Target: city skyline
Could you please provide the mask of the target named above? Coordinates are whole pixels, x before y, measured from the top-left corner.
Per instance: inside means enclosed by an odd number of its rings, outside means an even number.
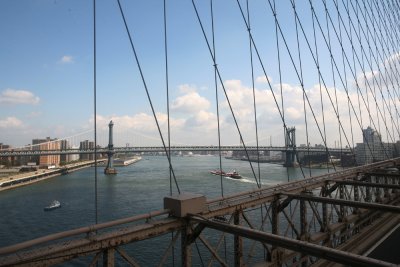
[[[92,1],[11,1],[7,0],[0,3],[0,30],[6,38],[0,45],[0,70],[3,75],[0,81],[0,142],[18,147],[30,143],[32,139],[48,136],[61,138],[93,130],[93,46]],[[218,144],[214,76],[213,63],[191,4],[187,1],[167,4],[167,20],[169,71],[171,141],[187,144]],[[116,123],[116,135],[127,135],[131,131],[159,139],[154,121],[132,53],[117,5],[114,1],[97,1],[97,124],[99,131],[107,130],[107,124],[111,119]],[[266,77],[254,55],[254,77],[260,140],[268,145],[271,138],[275,144],[280,145],[284,143],[282,122],[268,83],[269,80],[279,105],[283,94],[286,106],[278,108],[284,114],[287,126],[296,126],[298,143],[307,143],[304,122],[303,90],[284,45],[282,36],[278,38],[281,53],[282,81],[277,66],[275,27],[272,13],[268,5],[262,1],[251,1],[250,10],[254,18],[251,22],[251,30],[267,70]],[[300,34],[304,85],[310,104],[314,107],[318,124],[325,120],[327,145],[333,147],[340,139],[343,147],[362,141],[362,129],[372,124],[365,107],[356,107],[359,102],[355,82],[359,82],[363,91],[366,81],[381,77],[376,63],[362,74],[359,67],[354,80],[349,69],[336,74],[336,83],[330,73],[331,67],[329,60],[320,61],[327,87],[322,95],[325,108],[323,117],[321,108],[320,81],[304,38]],[[216,56],[218,67],[245,142],[255,141],[254,129],[253,92],[251,76],[248,34],[237,4],[214,1]],[[137,3],[122,1],[123,7],[160,125],[165,141],[167,137],[167,119],[163,23],[163,2]],[[218,90],[222,145],[239,144],[239,137],[220,83]],[[372,121],[381,133],[384,140],[389,142],[398,140],[397,129],[387,131],[373,103],[372,91],[366,94],[371,104]],[[280,26],[293,54],[297,57],[295,22],[280,20]],[[307,35],[311,38],[313,30],[309,3],[298,3],[297,8]],[[209,42],[212,38],[209,4],[199,2],[197,7]],[[312,116],[310,108],[306,107],[309,122],[308,129],[312,144],[322,144],[323,140]],[[334,101],[340,115],[345,132],[341,131],[327,92],[335,97]],[[277,13],[293,11],[289,1],[277,4]],[[339,59],[342,53],[338,41],[332,37],[332,50]],[[399,54],[391,54],[380,66],[391,63],[398,64]],[[319,52],[321,58],[328,58],[329,52],[320,39]],[[338,75],[347,74],[348,96],[339,80]],[[321,3],[315,3],[321,19],[324,15]],[[136,142],[127,136],[121,143]],[[354,103],[354,111],[349,107],[348,98]],[[358,123],[353,113],[360,114]],[[349,112],[354,117],[351,126]],[[301,64],[296,60],[295,65],[299,68]],[[381,106],[383,99],[376,99]],[[386,118],[390,121],[390,115],[385,113]],[[354,130],[354,139],[349,135]]]

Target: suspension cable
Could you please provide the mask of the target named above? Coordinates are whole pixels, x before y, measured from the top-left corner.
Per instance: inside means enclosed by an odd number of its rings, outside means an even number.
[[[335,60],[333,57],[332,52],[329,48],[328,42],[326,37],[323,31],[317,15],[316,15],[315,11],[312,6],[312,9],[313,13],[316,19],[317,24],[320,30],[323,37],[325,43],[330,51],[330,55],[333,60],[334,65],[336,70],[337,70],[339,78],[343,86],[345,84],[338,68]],[[350,65],[347,55],[344,53],[347,63],[355,80],[357,90],[359,90],[363,101],[365,106],[367,107],[367,103],[366,105],[365,99],[362,93],[355,74],[353,70]],[[353,112],[356,116],[356,119],[360,127],[360,129],[364,129],[363,128],[358,117],[353,104],[352,103],[351,99],[349,99]],[[368,116],[370,117],[373,124],[375,126],[374,122],[371,115],[370,110],[367,108]],[[333,26],[334,31],[336,34],[336,30],[333,23],[331,19],[330,19],[331,23]],[[354,50],[354,46],[352,45],[353,54],[357,56],[357,55]],[[323,82],[326,88],[326,84],[323,78],[323,76],[321,76],[321,78]],[[349,143],[347,137],[347,136],[344,131],[344,133],[347,141],[349,145]],[[367,145],[371,151],[372,151],[368,142],[367,141]],[[313,3],[309,0],[311,7]],[[326,8],[326,2],[324,0],[325,6],[325,10]],[[333,106],[334,109],[336,114],[337,115],[335,107]],[[367,140],[364,135],[364,131],[363,133],[364,139]],[[328,12],[328,17],[330,18],[330,16]],[[347,91],[346,87],[343,88]],[[333,104],[331,98],[330,99],[332,104]],[[346,32],[347,34],[347,30],[345,28]],[[341,45],[343,50],[344,50],[342,45]],[[307,39],[306,37],[306,41],[308,42]],[[340,125],[342,124],[339,121]],[[341,125],[342,129],[344,128]],[[312,55],[314,57],[313,52]],[[327,90],[328,96],[329,94]]]
[[[296,17],[296,13],[297,13],[295,4],[294,0],[289,0],[291,1],[294,17],[295,26],[296,34],[296,39],[298,56],[299,66],[299,81],[301,85],[302,88],[304,88],[304,82],[301,55],[299,38],[298,29],[298,25]],[[303,90],[303,104],[304,116],[306,135],[306,143],[308,160],[309,172],[310,177],[312,176],[311,165],[310,149],[309,134],[308,128],[307,111],[305,97],[305,90]]]
[[[370,54],[374,57],[375,63],[378,69],[379,79],[379,86],[378,88],[381,94],[382,100],[386,107],[384,110],[384,120],[386,123],[386,117],[385,112],[386,110],[389,112],[392,123],[392,132],[394,137],[394,125],[396,125],[393,120],[393,116],[391,110],[391,106],[387,104],[382,90],[382,81],[384,82],[387,92],[388,100],[391,100],[395,108],[397,115],[397,120],[400,115],[398,111],[394,101],[392,95],[388,89],[389,88],[388,79],[389,79],[392,85],[395,86],[393,80],[390,76],[386,75],[387,77],[385,78],[382,73],[381,68],[376,55],[378,55],[379,59],[384,63],[384,58],[379,51],[376,40],[378,39],[379,43],[382,48],[382,52],[386,57],[385,46],[381,40],[376,36],[378,31],[375,27],[374,22],[379,25],[375,18],[373,20],[367,9],[364,2],[364,8],[365,12],[369,19],[369,20],[373,22],[372,27],[373,25],[374,32],[373,36],[370,29],[368,26],[368,22],[364,13],[363,18],[366,24],[366,30],[367,38],[370,34],[373,38],[373,44],[376,50],[376,54],[373,54],[370,46],[369,45]],[[383,64],[382,64],[386,74],[388,71],[385,64]],[[369,67],[373,73],[372,66]],[[374,82],[378,83],[375,77]],[[383,40],[382,31],[381,33],[382,38]],[[397,86],[399,85],[397,79]],[[370,5],[368,6],[372,9]],[[387,137],[388,141],[390,139]],[[372,59],[369,60],[372,61]],[[398,129],[398,123],[397,126]]]
[[[322,90],[321,79],[320,75],[318,75],[318,79],[320,98],[321,108],[323,127],[323,132],[325,140],[326,140],[326,128],[325,117],[324,106]],[[317,42],[316,36],[315,25],[314,17],[311,12],[313,31],[314,43],[315,49],[317,70],[318,69],[320,68],[319,60],[319,56]],[[326,164],[328,172],[329,174],[330,170],[329,165],[329,161],[327,159]]]
[[[249,2],[250,1],[246,0],[247,14],[247,19],[249,27],[249,50],[250,56],[251,74],[252,86],[253,100],[254,120],[255,127],[256,143],[257,160],[258,174],[259,183],[261,184],[260,161],[259,144],[258,132],[257,111],[256,105],[255,88],[254,74],[253,57],[253,52],[252,45],[250,37],[250,30],[251,32],[250,25],[250,19]]]
[[[132,51],[134,54],[135,59],[142,81],[145,90],[153,115],[158,131],[161,140],[163,145],[164,151],[166,153],[169,165],[169,167],[172,173],[177,190],[179,194],[181,193],[171,162],[171,157],[166,146],[161,130],[159,124],[149,92],[140,63],[137,54],[127,23],[125,17],[122,7],[120,3],[120,0],[117,0],[119,8],[125,27],[130,43]]]
[[[215,94],[216,106],[217,116],[218,146],[219,158],[220,184],[221,194],[222,198],[224,196],[223,183],[222,159],[221,143],[220,124],[219,103],[218,93],[217,68],[216,64],[214,64],[214,74]],[[212,45],[213,49],[212,51],[214,59],[216,59],[215,38],[214,19],[213,4],[213,0],[210,0],[211,23],[212,25]]]
[[[249,26],[247,23],[241,4],[240,4],[239,0],[237,0],[237,3],[241,13],[242,18],[248,31],[249,31],[249,35],[254,48],[254,52],[255,52],[259,61],[261,67],[266,78],[268,76],[262,60],[259,52],[256,45],[253,37],[250,31],[249,30]],[[268,86],[272,95],[277,109],[282,121],[285,132],[285,135],[288,130],[282,111],[278,104],[277,99],[272,87],[271,83],[268,78],[267,80]],[[302,173],[303,177],[305,177],[305,175],[302,167],[300,164],[300,169]],[[276,14],[277,13],[273,12],[275,18],[276,20]],[[298,157],[297,152],[296,150],[295,152],[297,157]],[[278,26],[279,28],[279,23]]]
[[[280,91],[281,99],[282,121],[284,122],[285,120],[284,103],[284,99],[282,81],[281,61],[280,55],[280,51],[279,38],[278,31],[277,20],[275,20],[275,33],[277,52],[279,78]],[[275,0],[273,0],[273,13],[275,17],[277,13],[276,10],[276,4]],[[286,168],[287,180],[289,183],[290,179],[289,170],[287,166]],[[287,146],[286,141],[286,129],[284,126],[284,132],[283,134],[285,138],[285,146]],[[303,177],[305,177],[304,175],[303,173]]]
[[[192,4],[195,12],[205,40],[207,45],[207,47],[211,57],[212,57],[213,63],[217,72],[218,78],[222,87],[224,93],[234,121],[237,130],[241,141],[243,145],[246,155],[247,158],[251,168],[253,176],[256,182],[258,188],[262,187],[261,186],[258,181],[254,169],[253,165],[249,159],[251,159],[250,158],[247,147],[244,142],[243,137],[241,132],[234,112],[230,101],[220,72],[215,59],[213,55],[212,50],[204,29],[203,24],[201,20],[195,3],[194,0],[192,0]]]
[[[374,99],[374,101],[377,101],[376,96],[372,90],[372,88],[366,76],[366,71],[364,66],[360,63],[359,58],[357,53],[354,53],[358,61],[361,66],[362,72],[364,76],[364,81],[366,84],[366,91],[368,88],[370,92]],[[355,32],[356,37],[359,42],[361,47],[361,51],[362,55],[364,55],[368,65],[371,70],[373,70],[372,64],[371,63],[368,59],[367,55],[364,48],[362,44],[361,36]],[[378,111],[380,116],[384,119],[384,117],[381,110],[379,106],[377,106]],[[362,26],[360,28],[363,34],[365,38],[366,34],[363,27]],[[330,19],[331,23],[336,34],[337,35],[336,29],[331,19],[330,17]],[[341,16],[339,16],[340,20],[340,21],[344,26],[344,24],[343,20]],[[351,24],[354,29],[355,29],[354,24],[351,18],[350,19]],[[349,34],[346,27],[344,27],[344,29],[348,37]],[[387,107],[386,99],[385,101],[383,98],[383,105]],[[339,43],[344,51],[343,45],[339,39]],[[389,132],[390,137],[393,142],[395,141]],[[388,126],[384,122],[386,130],[388,130]],[[373,74],[372,76],[375,82],[377,80],[376,79]],[[351,1],[350,2],[354,10],[354,7]],[[374,125],[375,129],[377,129],[376,125]],[[338,9],[338,6],[335,7]],[[346,12],[348,12],[347,9]],[[400,131],[399,128],[398,131]],[[347,55],[346,58],[347,60]],[[368,93],[367,96],[368,98]]]
[[[168,141],[168,155],[171,156],[171,142],[170,138],[171,134],[170,129],[170,110],[169,105],[170,107],[169,94],[169,83],[168,62],[168,57],[167,26],[167,21],[166,4],[166,0],[164,0],[163,3],[164,35],[164,49],[165,55],[164,53],[165,59],[165,77],[166,87],[167,109],[167,117],[168,137],[167,135]],[[169,166],[169,173],[170,191],[170,195],[172,195],[172,176],[171,163]]]
[[[366,86],[366,91],[368,87],[369,88],[373,97],[374,97],[375,102],[377,103],[376,96],[372,90],[368,80],[365,74],[365,68],[362,63],[360,63],[357,53],[356,53],[353,48],[353,56],[355,55],[356,56],[358,61],[361,66],[364,76],[364,82]],[[356,36],[360,44],[361,48],[362,55],[362,61],[365,55],[366,59],[366,60],[371,70],[373,70],[372,66],[369,60],[368,59],[364,49],[361,42],[360,33],[358,35],[356,31],[355,32]],[[385,118],[381,111],[379,107],[379,105],[377,105],[377,109],[379,113],[378,113],[384,120],[385,127],[387,132],[390,136],[393,142],[393,138],[391,135],[389,130],[388,129]],[[361,20],[357,19],[358,23],[359,31],[361,30],[363,33],[365,38],[366,35],[364,30],[362,26],[360,26],[360,21]],[[387,104],[384,98],[383,93],[380,88],[382,99],[383,97],[383,105],[387,105]],[[388,156],[385,147],[384,148],[383,144],[381,140],[381,145],[386,154],[387,158]],[[350,25],[355,29],[354,25],[350,17],[349,19]],[[349,14],[349,10],[348,10],[345,5],[346,12]],[[346,27],[344,27],[346,33],[348,36],[348,33]],[[343,24],[344,25],[342,18],[339,16],[340,20]],[[352,3],[350,2],[352,6],[353,10],[355,9]],[[374,56],[378,66],[380,65]],[[373,74],[374,83],[376,79]],[[357,15],[359,13],[357,11],[356,13]],[[375,129],[376,129],[375,123],[374,125]],[[361,12],[363,16],[365,15]],[[390,114],[391,118],[392,116],[390,112]],[[370,121],[371,119],[373,117],[370,117]],[[349,37],[350,41],[352,40]],[[336,7],[338,9],[337,4]],[[342,47],[342,43],[340,43],[341,45]],[[392,119],[394,122],[393,117]],[[335,29],[334,25],[333,26]],[[350,68],[351,70],[351,65]],[[368,98],[368,93],[367,96]]]
[[[305,97],[310,108],[311,113],[313,117],[323,142],[327,152],[330,158],[330,153],[327,144],[326,140],[323,135],[319,124],[316,118],[315,112],[314,111],[311,105],[310,101],[303,85],[302,87],[301,85],[303,92],[305,92]],[[276,13],[274,16],[277,23],[278,28],[283,40],[290,59],[298,79],[301,83],[301,79],[297,68],[292,55],[288,46],[288,44],[280,26],[278,19],[277,21]],[[269,5],[272,12],[273,12],[273,8],[270,0],[268,0]],[[309,49],[311,48],[311,47],[305,35],[305,41],[306,39]],[[300,27],[304,35],[304,30],[300,22],[299,23]],[[297,13],[295,11],[295,15],[298,20]],[[335,170],[337,169],[334,166]],[[312,53],[312,48],[311,51]]]
[[[94,171],[95,169],[95,200],[94,198],[95,204],[95,222],[97,225],[98,221],[98,184],[97,169],[98,165],[97,158],[97,84],[96,80],[97,82],[96,72],[97,74],[96,63],[97,54],[96,47],[96,0],[93,0],[93,92],[94,114],[94,148],[95,166]]]
[[[163,3],[163,11],[164,37],[164,41],[165,63],[165,75],[166,89],[167,111],[167,121],[168,133],[167,131],[168,137],[168,154],[171,158],[171,143],[170,138],[171,134],[170,129],[170,112],[169,105],[170,107],[169,94],[169,81],[168,62],[168,58],[167,25],[167,17],[166,4],[166,0],[164,0]],[[172,174],[171,163],[169,166],[169,178],[170,194],[172,197]],[[172,248],[172,266],[175,266],[175,246],[173,243]],[[174,233],[172,230],[171,235],[171,239],[172,241],[174,237]]]

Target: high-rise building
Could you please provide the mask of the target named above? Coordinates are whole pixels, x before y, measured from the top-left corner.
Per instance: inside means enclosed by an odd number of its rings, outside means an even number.
[[[49,137],[44,138],[46,139],[33,139],[32,142],[32,150],[60,150],[61,148],[61,141],[56,139],[52,139]],[[54,166],[59,166],[60,162],[60,155],[41,155],[41,156],[33,158],[34,161],[38,163],[41,167],[56,165]]]
[[[5,164],[3,165],[7,165],[11,164],[12,159],[10,158],[12,157],[0,157],[0,165]],[[9,150],[12,148],[8,145],[6,145],[2,143],[0,143],[0,150]]]
[[[70,148],[69,143],[67,140],[60,140],[60,148],[61,150],[65,150]],[[64,164],[70,161],[69,160],[69,159],[67,154],[61,154],[60,157],[60,163],[64,163]]]
[[[392,158],[393,158],[394,154],[394,143],[386,143],[382,142],[381,135],[375,130],[370,127],[366,128],[368,129],[363,129],[363,143],[357,143],[356,148],[356,160],[358,165],[363,165]]]
[[[94,149],[94,143],[95,142],[86,140],[81,142],[80,141],[80,145],[79,149],[82,150]],[[94,160],[94,154],[90,154],[82,153],[80,155],[80,160]]]
[[[77,154],[68,154],[67,157],[67,161],[69,162],[73,161],[77,161],[79,160],[79,156],[81,155]],[[73,146],[70,148],[75,149],[79,149],[79,146]]]

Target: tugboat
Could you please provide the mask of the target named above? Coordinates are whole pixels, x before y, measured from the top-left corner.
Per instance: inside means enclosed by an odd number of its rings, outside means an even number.
[[[44,208],[44,211],[50,211],[61,207],[61,205],[59,201],[55,200],[53,201],[52,201],[50,205]]]
[[[226,176],[234,179],[240,179],[243,177],[235,170],[234,170],[231,172],[226,173]]]

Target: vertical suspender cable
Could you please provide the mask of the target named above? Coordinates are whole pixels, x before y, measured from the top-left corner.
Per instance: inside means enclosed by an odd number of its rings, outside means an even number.
[[[355,147],[354,138],[353,127],[351,111],[350,104],[350,97],[348,91],[349,90],[346,90],[348,106],[348,111],[350,123],[351,130],[352,142],[352,146],[354,152]],[[344,59],[344,53],[342,50],[343,65],[345,64]],[[350,27],[350,39],[352,39],[352,32]],[[348,1],[350,0],[347,0],[347,8],[349,4]],[[347,85],[347,76],[346,79],[346,87]],[[348,18],[350,18],[350,14],[348,14]],[[353,64],[354,62],[354,54],[353,56]],[[345,70],[345,67],[344,68]],[[345,72],[346,74],[346,71]],[[341,161],[342,163],[342,160]]]
[[[167,113],[168,141],[168,152],[169,156],[171,156],[171,152],[170,131],[170,119],[169,98],[169,83],[168,62],[168,56],[167,35],[167,23],[166,4],[166,0],[164,0],[163,8],[164,18],[164,41],[165,61],[165,68],[166,88],[167,108]],[[170,191],[170,195],[172,195],[172,173],[171,164],[169,164],[169,173]]]
[[[294,0],[291,0],[293,10],[294,14],[295,25],[296,33],[297,48],[298,52],[299,66],[299,73],[300,77],[299,78],[301,85],[303,89],[303,101],[304,117],[306,133],[307,151],[309,170],[309,174],[311,178],[312,175],[311,168],[310,147],[309,137],[308,128],[307,113],[305,97],[306,92],[305,91],[304,86],[304,82],[302,66],[301,54],[300,47],[298,31],[298,25],[296,17],[296,8]]]
[[[255,87],[254,76],[253,55],[251,37],[251,28],[250,17],[249,2],[250,1],[246,0],[247,20],[248,26],[249,46],[250,58],[251,68],[252,88],[253,98],[254,120],[255,125],[256,143],[257,163],[259,184],[261,187],[261,182],[260,163],[259,142],[258,133],[257,112],[256,106]],[[263,211],[263,207],[261,204],[260,208],[261,218],[264,218]],[[266,257],[265,247],[263,250],[264,256],[265,259]],[[262,223],[261,230],[263,230],[263,225]],[[268,79],[268,77],[265,78]]]
[[[379,62],[376,56],[372,53],[369,54],[373,56],[378,69],[378,72],[380,79],[383,79],[382,75],[382,71],[380,70],[380,66],[385,60],[379,52],[376,43],[376,39],[373,38],[377,52],[377,53],[380,58],[382,62]],[[367,9],[363,8],[367,11],[365,16],[361,11],[361,13],[366,24],[366,31],[362,26],[361,29],[365,39],[370,38],[367,36],[368,32],[371,36],[373,35],[370,30],[367,23],[366,14],[372,20]],[[385,116],[380,109],[378,104],[376,109],[378,110],[377,115],[380,114],[384,121],[385,126],[387,133],[390,137],[393,143],[394,139],[388,128],[386,121]],[[383,95],[382,88],[378,87],[381,94],[383,105],[389,111],[390,109]],[[356,34],[359,42],[361,43],[361,35],[360,30],[358,35]],[[372,64],[367,58],[366,59],[370,68],[373,69]],[[375,102],[377,102],[376,95],[371,90],[371,93],[374,98]],[[393,101],[390,91],[388,91],[388,97]],[[371,88],[367,78],[364,73],[364,77],[370,88]],[[365,56],[366,55],[365,51],[362,46],[361,49]],[[376,80],[375,76],[372,76],[374,82],[378,83]],[[394,124],[399,132],[400,134],[400,128],[399,130],[398,125]],[[386,78],[384,79],[385,85],[388,86]],[[392,121],[394,120],[392,114],[389,112]],[[357,10],[361,9],[357,2]],[[384,46],[380,40],[379,39],[382,49]],[[354,6],[350,1],[353,10],[355,10]],[[396,108],[397,117],[400,115]],[[385,64],[384,66],[385,70],[387,70]],[[349,12],[348,10],[345,11]],[[375,28],[374,29],[376,32]],[[364,72],[365,74],[365,69]]]
[[[337,87],[335,73],[333,59],[333,55],[331,55],[330,59],[332,76],[334,89],[335,101],[337,113],[338,127],[339,137],[340,141],[339,143],[340,147],[342,147],[341,128],[339,124],[340,124],[340,117],[337,94]],[[331,54],[332,48],[331,41],[329,24],[328,15],[328,10],[326,7],[325,9],[326,24],[327,30],[328,50],[329,50]],[[335,142],[336,144],[336,139]]]
[[[165,143],[161,130],[155,111],[153,104],[147,85],[141,66],[135,47],[133,41],[132,37],[130,33],[124,13],[121,5],[120,0],[117,0],[118,5],[128,37],[131,47],[140,75],[146,94],[153,116],[160,138],[161,139],[164,151],[167,155],[167,158],[177,190],[179,194],[181,193],[171,162],[171,157],[168,153],[168,150]]]
[[[361,128],[364,128],[363,120],[362,115],[361,107],[360,94],[360,90],[356,90],[357,92],[358,103],[358,107],[360,115],[360,122]],[[354,72],[357,73],[355,55],[355,50],[353,45],[352,46],[352,56],[353,62]],[[349,28],[351,29],[350,25],[351,25],[350,17],[350,13],[348,13],[349,24]],[[351,34],[350,37],[350,43],[353,44],[353,36]],[[355,13],[356,15],[357,21],[358,19],[358,8]],[[360,33],[360,27],[358,24],[358,30]],[[354,81],[357,82],[357,80]]]
[[[378,109],[378,103],[376,95],[376,86],[375,79],[373,79],[372,82],[373,91],[373,95],[375,95],[374,99],[375,101],[376,111],[376,115],[378,126],[378,130],[380,134],[382,134],[380,121]],[[370,36],[367,31],[366,35],[364,36],[366,40],[368,45],[369,57],[369,61],[372,62],[372,50],[370,44]],[[365,2],[363,3],[364,9],[364,14],[361,10],[362,17],[364,18],[365,23],[365,27],[367,30],[369,26],[368,22],[365,17],[366,17],[366,7]],[[370,66],[371,71],[372,75],[374,75],[374,71],[371,64],[369,64]],[[385,113],[385,109],[383,108],[384,113],[383,118],[384,120],[386,115]]]
[[[98,183],[97,185],[98,180],[97,173],[97,103],[97,96],[96,79],[97,81],[96,74],[96,0],[93,0],[93,57],[94,55],[93,64],[93,81],[94,87],[93,92],[94,100],[93,98],[94,104],[94,143],[95,171],[95,222],[97,225],[98,221],[98,196],[97,191]]]
[[[232,116],[234,122],[240,138],[240,140],[243,144],[244,149],[247,158],[254,178],[258,188],[260,188],[260,185],[256,176],[252,162],[248,159],[250,159],[249,152],[246,145],[245,145],[243,137],[239,127],[237,119],[233,110],[233,108],[231,102],[229,98],[222,78],[217,66],[209,41],[205,32],[202,21],[201,22],[200,16],[195,3],[194,0],[192,0],[192,5],[196,14],[197,19],[199,23],[205,41],[210,55],[216,68],[218,79],[221,85],[227,101],[227,103],[231,112]],[[243,17],[243,13],[242,11],[242,15]]]
[[[395,136],[394,127],[398,128],[398,124],[394,123],[394,120],[392,112],[392,107],[390,104],[390,100],[394,104],[395,112],[397,115],[397,122],[400,115],[398,111],[394,100],[389,90],[389,83],[388,79],[390,80],[391,84],[395,87],[392,77],[389,73],[386,66],[385,62],[388,57],[385,48],[389,51],[389,45],[385,40],[383,36],[383,32],[381,28],[381,24],[377,21],[376,17],[372,13],[373,8],[368,1],[368,6],[371,11],[371,15],[364,3],[364,7],[365,13],[363,17],[366,25],[366,33],[364,32],[364,36],[367,35],[367,37],[371,36],[375,47],[375,55],[372,51],[371,47],[369,45],[370,55],[370,60],[369,65],[372,71],[372,56],[375,62],[379,79],[378,81],[375,74],[373,77],[374,85],[377,83],[380,94],[382,101],[382,107],[384,112],[383,117],[383,121],[386,131],[386,137],[389,142],[389,135],[392,142],[396,141],[394,137]],[[387,120],[389,119],[386,115],[386,111],[388,112],[390,119],[392,123],[392,133],[391,135],[387,124]],[[388,101],[385,100],[383,89],[385,86],[387,90],[387,97]],[[368,19],[372,24],[372,32],[368,26]],[[379,108],[376,97],[377,99],[374,86],[375,102]],[[375,26],[376,23],[379,28],[379,31]],[[378,31],[380,34],[381,38],[378,38]],[[380,45],[381,51],[378,49],[378,45]],[[384,72],[380,69],[382,68],[386,71]],[[389,65],[389,66],[392,71],[391,64]],[[374,74],[377,72],[373,72]],[[377,115],[379,114],[377,111]],[[383,86],[382,81],[384,84]]]
[[[321,78],[319,74],[318,76],[318,80],[320,95],[320,99],[322,116],[323,128],[323,132],[325,140],[326,140],[326,125],[325,120],[324,107],[322,91]],[[315,22],[313,14],[311,13],[313,29],[313,33],[315,49],[316,59],[316,66],[318,70],[320,68],[319,61],[318,47],[317,44],[315,26]],[[329,163],[328,159],[327,161],[327,168],[328,172],[330,172]]]
[[[283,130],[283,135],[285,139],[285,147],[286,145],[286,132],[285,121],[284,102],[283,90],[282,81],[281,60],[280,59],[280,47],[279,43],[278,26],[276,18],[275,21],[275,34],[276,40],[277,54],[278,64],[279,80],[280,90],[281,100],[282,120],[284,125]],[[276,10],[276,2],[277,1],[273,0],[273,14],[275,18],[277,13]],[[290,179],[288,167],[286,167],[287,181],[289,182]]]
[[[163,1],[164,29],[164,41],[165,63],[165,75],[166,87],[167,109],[167,121],[168,133],[167,131],[168,139],[168,154],[170,158],[171,156],[171,152],[170,131],[170,119],[169,98],[169,83],[168,62],[168,56],[167,35],[167,23],[166,4],[166,0]],[[170,163],[169,165],[169,178],[170,194],[172,197],[172,167]],[[175,266],[175,247],[176,246],[172,245],[172,265]],[[172,241],[174,237],[174,233],[172,230],[171,235],[171,239]]]
[[[342,58],[343,72],[344,76],[344,80],[345,84],[344,85],[347,89],[346,91],[348,96],[348,89],[347,77],[345,61],[344,55],[344,51],[343,48],[341,52]],[[342,32],[340,20],[340,13],[338,8],[337,11],[337,15],[339,23],[338,22],[339,34],[339,40],[342,44]],[[340,133],[340,155],[341,161],[342,163],[343,153],[343,148],[342,137]],[[349,118],[351,121],[351,116],[349,102],[348,100],[348,106]],[[336,91],[335,92],[336,101],[338,112],[339,112],[338,102],[337,98]],[[353,135],[352,126],[350,126],[351,133],[352,137],[352,140],[354,140]],[[354,148],[354,141],[353,143],[352,142]],[[340,126],[339,128],[339,133],[340,131]],[[336,1],[338,0],[333,0]]]
[[[212,49],[213,56],[215,60],[214,65],[214,74],[215,92],[216,106],[217,116],[217,120],[218,142],[219,160],[220,182],[221,194],[222,198],[224,196],[223,183],[222,162],[221,142],[220,127],[220,123],[219,104],[218,91],[217,70],[216,59],[215,38],[214,18],[213,5],[213,0],[211,0],[210,3],[211,20],[212,32],[212,45],[213,51]]]
[[[295,71],[297,77],[300,82],[301,82],[301,78],[293,57],[293,56],[288,46],[288,43],[277,19],[276,14],[274,14],[275,20],[277,24],[279,31],[292,65]],[[316,118],[316,115],[313,109],[309,98],[307,94],[303,85],[303,83],[301,87],[304,93],[304,95],[310,109],[311,113],[312,116],[318,129],[318,131],[326,148],[326,150],[328,154],[330,153],[327,147],[327,143],[324,137],[320,126]],[[269,6],[272,11],[274,10],[270,0],[268,0],[268,2]],[[307,39],[305,35],[305,37],[306,41],[309,48],[311,47]],[[302,27],[301,23],[299,22],[300,27],[302,30],[304,36],[304,30]],[[299,21],[298,17],[296,12],[295,11],[295,16],[298,21]],[[312,49],[310,50],[314,60],[315,62],[314,54],[312,53]],[[300,164],[300,167],[304,176],[303,170],[302,169]]]
[[[369,46],[370,60],[372,63],[372,58],[374,55],[374,59],[377,60],[376,55],[380,56],[377,45],[377,34],[376,32],[377,30],[375,26],[375,20],[372,20],[369,16],[369,21],[372,25],[373,31],[373,36],[372,34],[369,27],[368,21],[366,17],[370,15],[367,9],[366,3],[364,1],[364,11],[365,9],[364,20],[366,25],[367,31],[367,38],[369,39],[370,34],[372,40],[375,45],[376,50],[375,54],[373,53],[372,48],[373,47]],[[382,89],[382,79],[386,86],[388,86],[387,80],[386,79],[384,80],[381,73],[380,74],[377,81],[375,78],[373,81],[374,92],[376,96],[376,88],[375,84],[377,85],[379,90],[381,93],[381,100],[383,108],[384,113],[383,120],[384,124],[387,125],[387,119],[386,110],[384,106],[385,102]],[[389,130],[386,126],[386,139],[388,143],[389,141]],[[382,72],[378,64],[380,63],[376,62],[378,70],[378,72]],[[378,124],[379,132],[382,134],[379,122]],[[371,65],[371,71],[374,75],[375,73]],[[375,98],[375,102],[378,107],[378,102]],[[383,52],[384,51],[384,47],[382,46],[381,48]],[[378,114],[378,110],[377,112],[377,116],[379,119]],[[392,123],[392,128],[393,126],[393,121]],[[371,8],[371,6],[368,7]],[[389,99],[389,94],[388,97]],[[389,108],[388,111],[389,113]]]
[[[396,54],[396,49],[394,44],[393,46],[393,40],[388,32],[389,29],[386,26],[386,22],[382,20],[382,17],[379,9],[378,8],[377,4],[374,0],[375,11],[379,14],[376,17],[374,11],[371,16],[379,19],[378,28],[379,26],[379,32],[381,37],[381,41],[385,42],[387,50],[386,54],[384,50],[384,58],[382,59],[384,68],[385,68],[385,73],[389,78],[392,84],[392,89],[394,96],[394,100],[392,97],[393,107],[398,114],[396,103],[397,102],[396,95],[398,98],[398,89],[395,88],[400,88],[398,76],[399,76],[399,72],[396,63],[393,67],[392,65],[390,45],[393,51],[393,54]],[[397,121],[396,128],[400,127],[399,126],[399,116],[395,116]],[[392,130],[394,140],[396,135],[394,130],[394,126],[392,123]],[[389,87],[387,85],[387,94],[390,95]],[[386,68],[386,63],[390,69],[389,72]],[[384,36],[384,30],[386,35],[386,39]],[[391,105],[390,107],[390,114],[391,112]],[[395,84],[396,81],[396,86]]]
[[[354,79],[355,79],[356,83],[357,90],[360,90],[361,96],[365,106],[366,106],[368,114],[370,121],[376,130],[377,128],[373,119],[372,118],[370,109],[369,104],[365,102],[365,99],[361,91],[361,87],[358,84],[358,78],[356,74],[350,65],[349,60],[345,51],[344,54],[346,60]],[[369,88],[372,94],[370,85],[366,77],[366,72],[363,64],[360,60],[357,54],[354,49],[352,50],[355,55],[364,75],[364,81]],[[339,41],[342,51],[344,51],[343,44],[338,36],[335,25],[332,20],[328,10],[327,14],[335,34]],[[362,41],[356,31],[355,32],[356,36],[360,44],[361,51],[363,56],[366,55],[362,45]],[[335,65],[337,72],[338,70],[338,75],[344,87],[344,82],[342,76],[341,76],[335,61],[331,54],[331,57]],[[346,28],[344,28],[345,31],[349,40],[351,40],[348,32]],[[387,153],[386,149],[385,151],[382,141],[380,143],[385,153]],[[356,30],[352,21],[350,17],[351,26],[352,25],[354,30]],[[326,0],[324,0],[325,10],[326,8]],[[358,119],[357,120],[362,130],[361,124]],[[368,148],[372,151],[369,144],[367,143]],[[366,88],[366,93],[368,93],[368,88]],[[351,104],[351,105],[354,111],[354,106]],[[328,49],[331,50],[329,46],[328,45]],[[363,28],[361,29],[364,34]],[[343,21],[341,20],[343,25],[344,25]],[[353,47],[353,43],[351,43],[352,47]],[[316,21],[318,22],[318,17]],[[324,37],[327,44],[325,36]],[[336,2],[333,3],[336,5]],[[380,111],[381,116],[382,116],[381,112]],[[378,108],[379,111],[381,110]],[[347,88],[344,89],[347,90]],[[340,18],[341,19],[341,15]],[[351,99],[350,102],[351,103]]]
[[[250,19],[249,4],[248,0],[246,0],[247,14],[247,21],[249,28],[248,27],[249,41],[250,61],[251,65],[251,69],[252,87],[253,99],[254,119],[255,126],[256,142],[257,162],[258,170],[258,174],[259,184],[261,185],[260,163],[259,152],[259,143],[258,132],[257,113],[256,104],[255,89],[254,74],[253,57],[252,44],[250,36],[251,32]]]

